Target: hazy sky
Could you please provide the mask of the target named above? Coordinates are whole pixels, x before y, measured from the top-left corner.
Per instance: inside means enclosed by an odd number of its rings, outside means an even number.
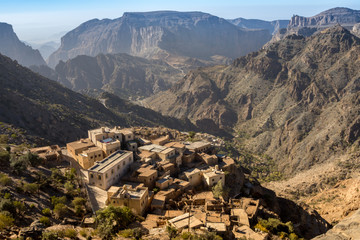
[[[263,19],[265,20],[288,19],[295,14],[303,16],[312,16],[322,11],[335,7],[348,7],[354,9],[360,9],[360,0],[348,0],[344,1],[338,0],[304,0],[300,1],[282,0],[273,1],[259,0],[244,1],[240,0],[168,0],[58,0],[0,0],[0,22],[6,22],[13,25],[15,31],[21,40],[33,42],[43,42],[52,39],[59,39],[66,32],[76,27],[80,24],[88,20],[96,18],[102,19],[107,18],[111,19],[121,17],[123,12],[167,10],[186,11],[200,11],[209,13],[224,18],[238,18],[236,17]]]

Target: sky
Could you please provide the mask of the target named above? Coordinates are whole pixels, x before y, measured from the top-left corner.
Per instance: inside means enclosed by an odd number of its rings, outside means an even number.
[[[0,0],[0,22],[5,22],[13,25],[14,30],[21,40],[33,43],[40,43],[52,40],[60,41],[60,37],[85,21],[96,18],[100,19],[107,18],[113,19],[121,17],[124,12],[139,12],[163,10],[188,11],[200,11],[212,14],[219,17],[230,19],[241,17],[246,18],[267,20],[286,19],[290,19],[294,15],[306,16],[307,17],[313,16],[325,10],[335,7],[345,7],[360,10],[360,0],[303,0],[299,1],[283,0],[275,0],[271,1],[261,0],[253,0],[249,1],[239,0],[176,0],[79,0]]]

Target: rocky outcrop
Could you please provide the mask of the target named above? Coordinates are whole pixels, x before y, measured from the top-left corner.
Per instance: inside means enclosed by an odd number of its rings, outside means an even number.
[[[231,23],[239,27],[246,29],[264,29],[268,30],[270,34],[273,34],[283,28],[286,28],[289,23],[289,20],[281,20],[267,21],[256,19],[251,19],[238,18],[229,20],[227,20]]]
[[[346,8],[337,7],[320,13],[312,17],[306,17],[295,15],[292,17],[288,26],[289,28],[306,27],[312,27],[321,26],[326,27],[338,24],[340,24],[343,26],[353,25],[360,22],[360,10],[354,10]]]
[[[353,34],[359,37],[360,37],[360,23],[358,23],[354,25],[352,30]]]
[[[316,240],[331,240],[335,239],[340,240],[347,240],[358,239],[360,235],[360,210],[358,210],[352,215],[344,219],[337,224],[330,230],[324,234],[314,238],[312,239]]]
[[[95,56],[101,53],[125,53],[140,57],[161,59],[170,61],[173,57],[188,57],[208,60],[215,56],[221,56],[231,58],[237,57],[258,49],[272,37],[267,31],[261,30],[254,30],[250,31],[241,29],[237,27],[225,20],[205,13],[197,12],[175,12],[165,11],[163,12],[125,13],[122,17],[113,20],[107,19],[100,20],[96,19],[85,22],[75,29],[66,34],[62,39],[60,48],[48,58],[48,62],[50,66],[55,67],[60,60],[66,61],[79,55],[84,55]]]
[[[360,111],[359,104],[359,74],[360,62],[357,56],[360,54],[360,39],[353,35],[347,30],[338,25],[307,38],[296,35],[291,35],[282,40],[271,45],[267,48],[235,60],[232,65],[209,67],[190,72],[186,77],[169,90],[148,99],[149,106],[153,109],[174,117],[188,117],[195,123],[202,125],[215,125],[231,131],[245,132],[248,137],[242,140],[246,147],[259,154],[266,154],[275,159],[280,170],[287,174],[291,174],[300,170],[307,169],[317,163],[329,161],[335,156],[346,154],[346,149],[351,145],[359,143],[359,136],[357,116]]]
[[[38,50],[35,50],[21,42],[13,30],[12,26],[6,23],[0,23],[0,53],[9,57],[15,60],[19,63],[24,66],[39,65],[46,65],[45,61],[40,54]]]
[[[281,29],[274,33],[273,37],[267,45],[280,40],[287,36],[295,34],[300,35],[307,37],[312,35],[324,29],[332,26],[339,25],[348,29],[348,30],[352,30],[355,25],[360,22],[360,10],[354,10],[346,8],[337,7],[320,13],[312,17],[306,17],[295,15],[292,17],[286,29]],[[353,30],[355,34],[357,32]]]

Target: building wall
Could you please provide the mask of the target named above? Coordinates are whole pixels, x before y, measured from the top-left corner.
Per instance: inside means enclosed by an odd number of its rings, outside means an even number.
[[[116,198],[110,197],[110,199],[108,199],[108,204],[110,204],[114,206],[121,206],[119,207],[125,206],[129,207],[135,214],[142,215],[144,214],[148,204],[148,190],[145,191],[147,192],[140,197],[142,198]]]
[[[207,186],[211,187],[216,185],[219,181],[221,181],[223,186],[224,186],[225,182],[225,175],[224,173],[220,173],[218,174],[217,174],[213,176],[209,177],[208,175],[204,174],[204,180]]]
[[[197,186],[201,184],[202,180],[201,172],[200,171],[187,177],[190,184],[190,185],[194,187],[195,186]]]
[[[133,162],[133,154],[130,154],[125,158],[118,162],[114,167],[109,169],[105,172],[99,172],[89,171],[88,175],[89,183],[89,184],[94,185],[102,189],[107,189],[111,186],[118,182],[123,175],[125,174],[129,167]]]

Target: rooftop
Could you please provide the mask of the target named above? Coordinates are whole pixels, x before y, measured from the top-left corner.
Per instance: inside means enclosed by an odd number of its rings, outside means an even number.
[[[163,150],[167,149],[166,147],[155,144],[149,144],[151,145],[146,145],[139,148],[139,150],[144,151],[159,152],[163,151]]]
[[[194,142],[190,144],[186,145],[186,149],[187,148],[191,150],[193,150],[199,148],[210,146],[210,143],[208,142],[200,141],[196,141],[198,142]]]
[[[85,148],[87,147],[96,146],[91,142],[92,141],[88,138],[84,139],[80,139],[80,140],[68,143],[67,145],[75,149]]]
[[[119,188],[117,192],[113,195],[112,194],[112,198],[123,198],[122,196],[126,195],[127,196],[131,198],[141,198],[147,192],[147,188],[145,187],[139,187],[133,188],[129,187],[125,187],[125,184],[124,186]]]
[[[96,163],[94,166],[87,170],[96,172],[103,173],[110,169],[111,168],[119,162],[128,157],[132,155],[134,153],[127,151],[117,151],[101,161],[97,162]]]
[[[214,170],[216,171],[204,172],[203,174],[210,178],[210,177],[214,177],[218,175],[224,175],[224,172],[220,171],[218,171]]]
[[[175,151],[175,149],[173,148],[167,148],[163,150],[160,152],[163,154],[165,154]]]
[[[88,149],[84,151],[83,150],[83,154],[86,154],[99,151],[101,151],[103,150],[99,147],[98,147],[94,146],[96,147],[91,147]]]
[[[192,168],[194,169],[191,169],[184,171],[184,174],[187,176],[193,175],[201,172],[200,171],[200,170],[196,168]]]
[[[185,145],[179,142],[170,142],[168,143],[167,143],[163,146],[167,147],[180,148],[184,148],[185,146]]]

